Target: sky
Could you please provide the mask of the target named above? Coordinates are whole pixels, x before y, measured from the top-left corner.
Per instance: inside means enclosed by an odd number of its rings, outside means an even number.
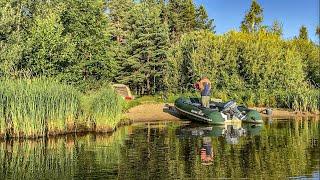
[[[315,42],[319,42],[318,38],[315,34],[315,30],[317,25],[319,25],[319,0],[257,0],[257,1],[263,9],[264,22],[263,20],[262,25],[272,25],[272,21],[276,20],[283,24],[283,38],[290,39],[299,34],[299,30],[302,25],[306,26],[308,30],[308,34],[310,39]],[[214,19],[216,27],[215,29],[217,34],[222,34],[229,31],[233,29],[238,30],[243,19],[246,13],[250,8],[251,0],[194,0],[197,5],[203,4],[208,12],[209,18]]]

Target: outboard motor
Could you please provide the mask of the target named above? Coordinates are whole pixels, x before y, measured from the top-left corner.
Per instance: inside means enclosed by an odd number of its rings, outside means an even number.
[[[228,115],[229,113],[230,117],[232,117],[234,116],[241,120],[245,120],[246,119],[246,115],[244,115],[239,111],[237,107],[236,102],[231,100],[232,101],[228,101],[224,106],[224,107],[222,111],[223,113]]]

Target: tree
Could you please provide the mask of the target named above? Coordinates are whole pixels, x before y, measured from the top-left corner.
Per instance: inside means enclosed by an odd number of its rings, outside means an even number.
[[[111,21],[110,24],[112,28],[111,27],[111,32],[112,34],[115,38],[117,42],[121,42],[125,40],[128,32],[127,31],[128,26],[127,19],[129,15],[128,13],[134,4],[132,0],[109,0],[107,1],[107,5],[108,17],[109,17]]]
[[[169,16],[168,6],[166,4],[166,0],[158,0],[158,3],[161,10],[160,15],[161,20],[162,18],[162,22],[168,24],[168,20]]]
[[[30,35],[27,39],[26,44],[26,48],[24,54],[28,54],[20,62],[19,67],[23,69],[28,69],[33,76],[54,76],[61,75],[76,62],[75,61],[73,54],[75,51],[75,45],[71,40],[71,36],[69,35],[66,36],[62,35],[63,27],[60,21],[59,14],[55,14],[51,8],[43,11],[45,15],[35,14],[34,23],[30,30]]]
[[[88,88],[93,88],[106,81],[111,81],[118,71],[118,67],[112,51],[110,51],[112,44],[110,30],[110,24],[105,12],[106,8],[105,0],[94,0],[84,1],[64,0],[64,9],[61,15],[61,20],[64,28],[63,35],[71,34],[72,41],[76,46],[76,50],[74,54],[76,61],[74,65],[68,70],[68,74],[66,74],[62,77],[64,80],[74,84],[84,90]]]
[[[129,26],[128,19],[130,15],[130,11],[134,5],[134,4],[133,0],[108,0],[107,3],[107,7],[108,17],[110,20],[110,30],[112,35],[112,39],[113,39],[112,45],[108,50],[114,54],[114,56],[115,60],[120,68],[123,63],[128,59],[128,55],[127,50],[128,50],[128,46],[127,42],[130,34],[129,30]],[[113,81],[117,81],[117,77],[116,76],[113,80]]]
[[[72,84],[79,85],[83,91],[87,87],[93,87],[105,81],[110,81],[115,75],[117,68],[112,50],[110,51],[112,44],[110,40],[110,31],[108,19],[105,13],[105,0],[92,0],[83,2],[70,0],[44,1],[33,1],[23,0],[12,2],[8,2],[4,0],[0,0],[0,65],[0,75],[6,75],[8,76],[19,75],[26,70],[30,76],[52,76]]]
[[[195,29],[196,25],[196,11],[195,6],[193,2],[193,0],[185,0],[183,4],[182,2],[183,7],[182,11],[180,15],[180,17],[183,21],[183,32],[189,32]]]
[[[263,10],[256,0],[253,0],[250,8],[249,12],[247,12],[244,19],[241,23],[241,27],[240,28],[242,32],[247,32],[252,33],[257,31],[260,27],[263,20]]]
[[[23,54],[25,47],[25,41],[27,34],[27,30],[30,23],[30,16],[23,11],[23,7],[28,8],[30,4],[25,0],[17,1],[16,3],[12,3],[9,1],[4,0],[0,0],[0,76],[9,76],[14,75],[17,70],[18,63],[23,59]]]
[[[304,25],[300,27],[299,31],[299,35],[298,39],[304,40],[308,40],[308,32],[306,26],[305,27]]]
[[[276,35],[281,36],[283,35],[283,25],[276,20],[277,21],[274,21],[272,25],[269,29],[269,32]]]
[[[168,13],[169,11],[168,17],[168,21],[170,33],[170,39],[174,42],[178,41],[183,33],[189,32],[195,30],[196,24],[196,10],[192,0],[169,0],[167,5]]]
[[[182,30],[182,21],[179,17],[181,6],[181,0],[177,1],[173,0],[169,0],[168,5],[167,4],[169,14],[168,15],[168,20],[170,35],[170,39],[174,41],[177,41],[181,34]]]
[[[196,9],[196,29],[200,30],[201,29],[205,30],[206,29],[214,32],[215,25],[214,27],[213,23],[214,19],[210,19],[209,20],[208,15],[203,5],[200,5],[199,8]]]
[[[51,75],[54,72],[47,72],[46,67],[56,68],[55,64],[58,60],[63,61],[68,58],[65,52],[60,52],[68,45],[72,46],[72,43],[66,43],[65,39],[61,33],[63,28],[60,22],[59,14],[61,9],[58,1],[53,2],[47,1],[31,1],[23,0],[13,3],[0,0],[0,10],[1,14],[0,27],[0,55],[0,75],[16,76],[26,71],[32,76],[39,75],[44,75],[43,71]],[[31,43],[32,39],[36,39],[39,34],[38,45],[41,44],[42,47],[37,46],[35,43]],[[40,71],[35,71],[37,65]],[[42,61],[45,65],[39,65]],[[38,53],[41,48],[41,55]],[[44,15],[49,12],[48,16]],[[46,56],[51,58],[43,58]],[[45,51],[50,49],[50,52]],[[41,32],[44,36],[40,35]]]
[[[163,85],[163,76],[166,70],[167,62],[167,54],[169,39],[168,29],[167,25],[161,22],[160,13],[161,9],[157,6],[151,6],[146,3],[139,3],[134,6],[130,13],[129,21],[130,27],[130,36],[128,40],[128,59],[123,63],[122,70],[119,81],[130,85],[139,94],[150,94],[156,91],[159,91]]]

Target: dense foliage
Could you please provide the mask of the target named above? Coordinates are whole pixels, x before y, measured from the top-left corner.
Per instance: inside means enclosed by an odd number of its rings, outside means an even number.
[[[263,25],[263,8],[254,0],[241,23],[241,32],[231,31],[222,35],[214,35],[214,20],[209,18],[204,6],[196,6],[192,0],[97,0],[81,1],[77,0],[35,1],[22,0],[14,1],[0,0],[0,77],[18,78],[26,76],[30,77],[45,76],[70,84],[84,92],[100,88],[107,82],[127,83],[136,94],[141,95],[168,92],[178,93],[192,91],[194,82],[198,80],[201,75],[208,75],[214,85],[214,96],[239,99],[248,105],[269,105],[293,108],[293,104],[300,104],[296,109],[317,109],[319,103],[317,91],[320,83],[319,60],[319,46],[309,40],[307,30],[303,25],[297,38],[286,40],[282,38],[282,27],[281,22],[275,21],[269,26]],[[291,99],[289,103],[278,100],[289,97],[300,97]],[[280,97],[276,94],[284,94],[285,97]],[[300,99],[311,99],[312,103],[306,100]],[[315,105],[302,105],[311,103]]]
[[[99,82],[110,81],[117,71],[116,64],[111,49],[111,41],[109,31],[109,21],[105,11],[105,4],[103,0],[78,1],[69,0],[65,1],[32,1],[24,0],[14,1],[0,0],[0,15],[1,19],[0,24],[0,76],[15,76],[28,73],[32,76],[51,76],[75,85],[80,88],[88,88],[89,85],[93,86]]]
[[[203,76],[208,76],[213,85],[214,93],[219,92],[225,92],[227,97],[225,99],[218,94],[214,94],[226,100],[229,98],[234,98],[241,102],[251,105],[268,106],[276,106],[293,108],[297,110],[303,110],[300,106],[293,107],[294,100],[303,103],[307,103],[308,108],[303,109],[316,110],[319,106],[319,94],[314,89],[312,94],[308,93],[313,88],[312,84],[319,84],[319,79],[318,69],[320,68],[317,62],[319,58],[318,48],[313,45],[309,42],[296,40],[290,41],[284,41],[279,36],[262,31],[255,34],[251,34],[238,32],[230,32],[222,36],[217,36],[207,31],[196,31],[183,35],[180,43],[172,52],[172,59],[170,59],[168,85],[171,90],[188,92],[193,89],[193,83]],[[309,99],[308,102],[302,102],[294,98],[289,98],[293,94],[298,94]],[[285,100],[279,100],[284,96]],[[308,54],[307,58],[304,54]],[[289,104],[285,105],[286,101]],[[237,95],[242,97],[236,97]]]

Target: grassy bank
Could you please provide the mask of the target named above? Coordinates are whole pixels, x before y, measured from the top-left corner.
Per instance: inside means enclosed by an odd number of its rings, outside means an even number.
[[[0,137],[4,138],[15,137],[21,138],[28,137],[41,137],[67,133],[69,132],[92,131],[103,131],[114,128],[121,118],[123,103],[121,98],[117,96],[113,90],[109,87],[104,88],[98,92],[93,92],[89,94],[82,94],[71,86],[65,85],[51,79],[39,78],[41,79],[20,79],[16,80],[8,79],[4,79],[0,80]]]

